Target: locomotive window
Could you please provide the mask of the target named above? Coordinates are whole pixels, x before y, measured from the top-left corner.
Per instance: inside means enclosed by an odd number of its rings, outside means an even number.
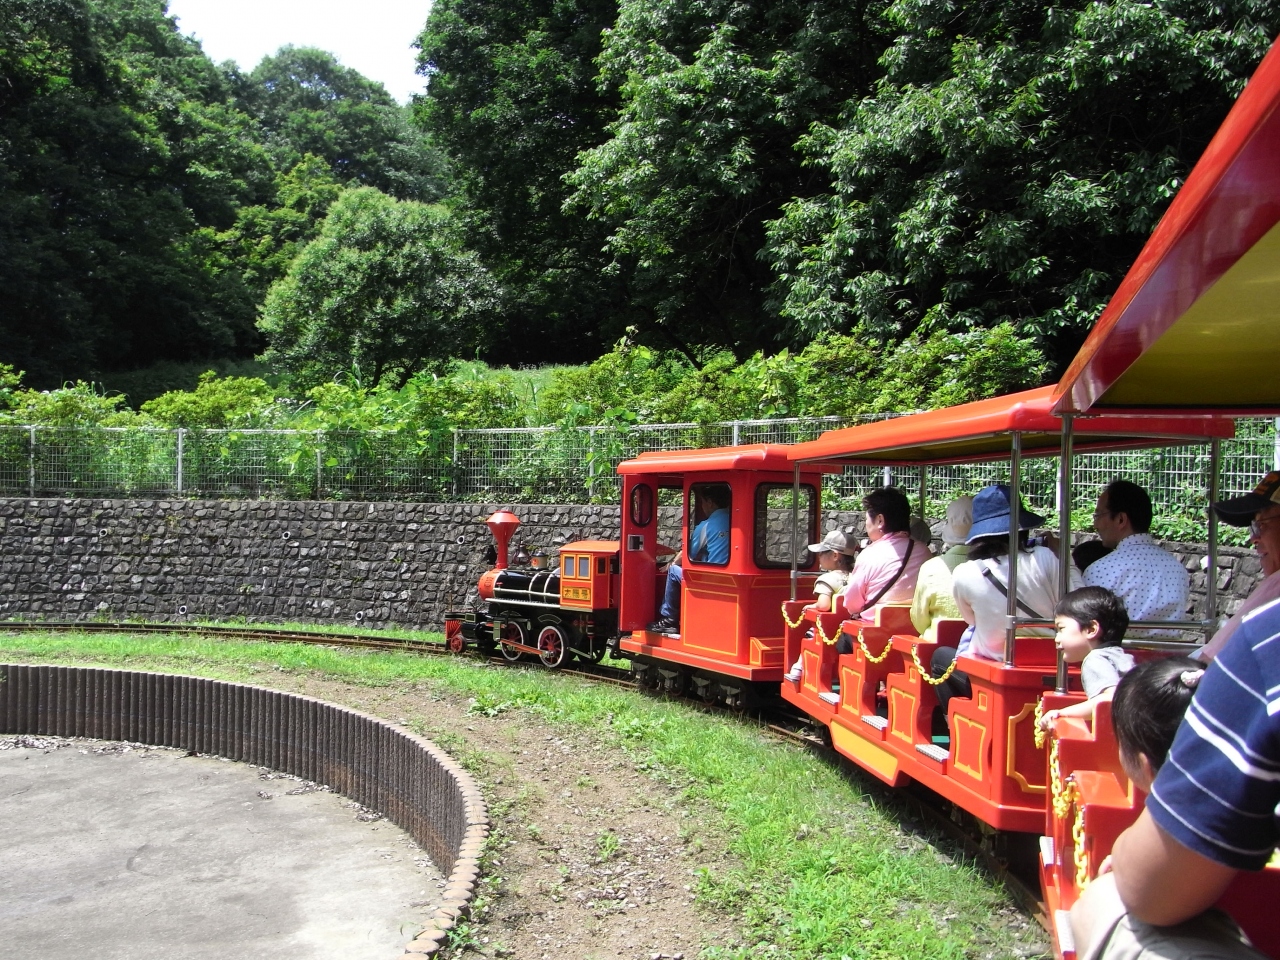
[[[754,558],[756,566],[762,568],[790,568],[792,547],[793,489],[791,484],[763,483],[757,487],[755,501],[754,536]],[[800,485],[799,514],[799,532],[795,538],[797,545],[797,568],[812,569],[816,564],[816,555],[807,550],[807,545],[818,540],[818,498],[816,489],[811,484]]]
[[[563,576],[566,578],[572,578],[574,575],[574,558],[571,556],[565,556],[563,559]]]
[[[630,501],[630,517],[632,524],[638,527],[646,527],[653,521],[653,489],[647,484],[637,484],[632,490]]]
[[[700,483],[691,485],[687,519],[688,540],[685,557],[692,562],[723,566],[729,562],[731,538],[732,494],[728,483]]]
[[[599,575],[604,575],[607,571],[607,562],[606,558],[602,557],[597,559],[596,564],[596,573]]]
[[[577,574],[579,578],[586,579],[590,577],[590,557],[582,556],[578,558]]]

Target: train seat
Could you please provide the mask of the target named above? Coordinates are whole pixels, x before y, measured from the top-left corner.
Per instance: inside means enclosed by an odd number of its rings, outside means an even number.
[[[900,749],[908,749],[939,764],[944,763],[946,751],[920,750],[916,747],[933,748],[932,729],[934,711],[939,703],[933,687],[921,675],[917,661],[927,675],[930,660],[937,647],[955,647],[966,626],[964,620],[939,620],[935,641],[922,640],[916,633],[913,625],[910,631],[896,631],[891,642],[901,667],[886,678],[886,694],[888,710],[887,738],[891,738]]]
[[[965,656],[958,658],[958,668],[968,674],[972,690],[972,698],[954,698],[950,703],[951,759],[949,774],[997,806],[1042,811],[1047,787],[1044,749],[1035,743],[1037,707],[1045,690],[1053,686],[1056,670],[1056,651],[1051,637],[1021,636],[1016,639],[1013,665]],[[1072,682],[1078,687],[1078,666],[1068,672]]]
[[[877,609],[877,619],[875,625],[866,625],[856,621],[845,621],[841,630],[852,642],[854,652],[839,657],[840,712],[847,720],[865,725],[862,734],[883,741],[888,730],[887,683],[889,676],[902,671],[902,655],[894,649],[892,639],[895,634],[915,634],[915,629],[910,619],[910,606],[886,603]]]

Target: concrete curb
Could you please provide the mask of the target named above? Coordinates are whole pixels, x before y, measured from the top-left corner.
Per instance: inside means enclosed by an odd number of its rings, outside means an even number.
[[[421,933],[405,947],[405,954],[420,957],[436,953],[459,918],[468,916],[480,872],[479,861],[490,828],[486,805],[474,779],[434,744],[382,719],[316,699],[246,685],[186,676],[93,668],[0,664],[0,733],[124,740],[182,749],[267,767],[326,785],[382,815],[406,831],[448,875],[443,900]]]

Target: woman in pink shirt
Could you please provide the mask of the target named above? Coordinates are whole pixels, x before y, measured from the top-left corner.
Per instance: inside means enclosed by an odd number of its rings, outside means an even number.
[[[900,490],[890,487],[875,489],[865,496],[863,502],[868,545],[858,556],[846,587],[840,595],[849,617],[872,625],[875,621],[876,607],[884,603],[911,603],[920,568],[930,555],[927,547],[913,540],[910,535],[911,513],[908,498]],[[852,642],[848,635],[842,635],[836,646],[837,653],[852,653]]]

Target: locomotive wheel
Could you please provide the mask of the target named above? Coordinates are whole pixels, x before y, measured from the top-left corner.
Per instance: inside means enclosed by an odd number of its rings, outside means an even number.
[[[561,667],[568,657],[568,645],[566,636],[561,627],[553,624],[547,624],[539,632],[536,645],[539,651],[539,656],[543,664],[549,668],[554,669]]]
[[[599,664],[603,659],[608,651],[607,644],[593,640],[593,644],[589,652],[577,654],[584,663]]]
[[[503,626],[501,635],[503,640],[521,644],[526,644],[524,631],[518,623],[508,621]],[[522,656],[521,651],[514,647],[509,646],[508,642],[502,642],[499,647],[503,657],[511,662],[519,661]]]
[[[455,620],[446,621],[446,645],[449,650],[454,653],[461,653],[465,651],[466,647],[466,639],[462,632],[462,625],[461,621]]]

